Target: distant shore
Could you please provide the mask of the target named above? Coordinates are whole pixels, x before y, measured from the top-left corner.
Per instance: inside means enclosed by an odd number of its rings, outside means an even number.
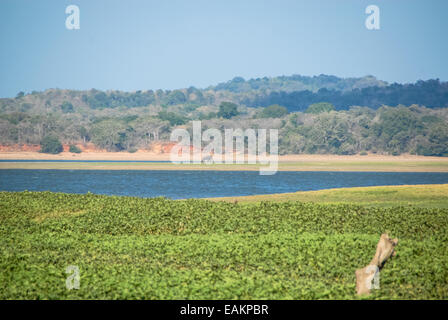
[[[5,160],[97,160],[99,161],[104,160],[109,161],[113,160],[120,161],[170,161],[170,153],[138,152],[131,153],[127,152],[84,152],[77,154],[76,153],[64,152],[57,154],[50,154],[35,152],[0,152],[0,159]],[[405,161],[444,162],[448,162],[448,157],[440,157],[409,155],[403,155],[397,156],[370,154],[365,156],[357,155],[305,154],[292,154],[288,155],[279,155],[279,162],[322,161],[357,161],[364,162],[375,161],[400,162]]]
[[[102,170],[221,170],[234,171],[243,170],[252,171],[259,170],[261,164],[215,164],[209,165],[201,164],[146,163],[142,162],[128,163],[109,163],[104,161],[170,161],[170,153],[137,152],[133,153],[121,152],[88,152],[77,154],[66,152],[55,155],[32,152],[1,152],[0,160],[88,160],[93,162],[0,162],[0,169],[39,169]],[[278,171],[371,171],[394,172],[448,172],[448,157],[430,157],[410,155],[393,156],[372,154],[363,156],[359,155],[312,155],[303,154],[299,155],[285,155],[279,156]]]

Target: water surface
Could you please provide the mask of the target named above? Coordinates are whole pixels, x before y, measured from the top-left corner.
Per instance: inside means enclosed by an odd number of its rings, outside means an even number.
[[[278,193],[348,187],[417,184],[437,184],[448,183],[448,173],[421,172],[302,172],[280,171],[271,176],[262,176],[256,171],[186,171],[164,170],[159,171],[139,170],[36,170],[4,169],[0,172],[0,191],[47,191],[73,193],[85,193],[90,192],[98,194],[149,197],[163,196],[174,199],[237,196]]]

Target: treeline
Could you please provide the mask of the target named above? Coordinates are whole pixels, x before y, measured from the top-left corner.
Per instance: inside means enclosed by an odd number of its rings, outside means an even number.
[[[236,77],[229,81],[211,87],[209,88],[218,91],[228,91],[236,93],[240,93],[254,91],[283,91],[287,92],[308,90],[314,92],[322,88],[325,88],[331,90],[346,91],[368,87],[379,86],[379,87],[386,86],[386,82],[377,79],[373,76],[367,76],[359,78],[340,78],[335,76],[322,74],[317,76],[309,76],[295,75],[289,76],[267,77],[246,80],[241,77]]]
[[[345,110],[354,105],[365,106],[376,109],[384,105],[388,105],[392,106],[417,104],[424,105],[429,108],[444,108],[448,107],[448,82],[441,82],[438,80],[429,80],[427,81],[419,81],[414,84],[394,84],[387,86],[377,87],[356,88],[350,91],[340,91],[321,88],[316,93],[308,90],[288,92],[283,91],[264,94],[258,94],[254,97],[248,97],[241,100],[241,103],[251,107],[262,106],[268,106],[273,104],[277,104],[285,106],[291,111],[304,111],[311,104],[323,101],[330,102],[339,110]]]
[[[115,91],[102,91],[94,89],[83,91],[52,89],[41,92],[34,92],[28,95],[20,91],[14,99],[0,99],[0,112],[17,111],[26,112],[38,106],[48,109],[55,104],[59,106],[66,102],[65,111],[71,112],[78,107],[86,107],[93,110],[104,109],[156,106],[166,107],[177,106],[196,108],[203,106],[217,106],[224,101],[230,101],[246,107],[265,107],[276,104],[286,107],[290,112],[303,111],[312,103],[328,102],[333,104],[337,110],[346,110],[351,106],[363,106],[376,109],[384,105],[392,106],[417,104],[432,108],[443,108],[448,107],[448,82],[441,82],[437,79],[417,82],[412,84],[388,84],[371,76],[359,78],[340,78],[333,76],[322,75],[314,77],[307,77],[295,75],[288,77],[260,78],[247,80],[237,77],[227,82],[205,89],[191,88],[172,90],[151,90],[131,92]]]
[[[82,101],[88,105],[91,109],[126,107],[141,107],[153,104],[164,105],[178,105],[187,103],[202,104],[212,103],[213,99],[205,99],[202,91],[193,87],[191,87],[185,90],[154,90],[142,91],[140,90],[132,93],[119,91],[105,92],[93,89],[87,92],[82,95]]]
[[[57,137],[63,144],[94,143],[97,147],[112,151],[131,151],[150,148],[154,142],[169,140],[170,131],[179,126],[190,127],[192,120],[203,120],[203,128],[279,128],[279,149],[281,153],[317,153],[350,154],[374,152],[396,154],[407,153],[447,156],[448,83],[437,80],[419,81],[413,84],[387,84],[371,76],[360,78],[341,78],[323,75],[312,77],[295,75],[288,77],[260,78],[247,80],[237,77],[230,81],[205,89],[191,88],[175,90],[151,90],[131,92],[90,90],[84,91],[54,89],[28,94],[20,91],[15,98],[0,99],[0,144],[39,144],[48,136]]]
[[[280,129],[279,138],[280,152],[286,154],[308,153],[313,154],[338,154],[343,155],[375,153],[397,155],[405,153],[429,156],[448,156],[448,109],[442,109],[434,110],[414,105],[410,107],[382,107],[375,111],[368,108],[354,107],[346,111],[340,111],[322,112],[318,114],[296,113],[291,114]]]
[[[376,110],[364,107],[352,107],[348,110],[335,111],[333,106],[328,103],[312,105],[304,112],[288,113],[286,108],[276,105],[265,108],[238,110],[236,105],[231,103],[222,103],[214,118],[202,119],[202,129],[213,128],[223,129],[228,128],[274,128],[279,130],[279,154],[339,154],[343,155],[375,153],[398,155],[404,153],[438,156],[448,156],[448,109],[433,109],[417,106],[382,107]],[[0,130],[1,144],[41,144],[48,136],[57,137],[63,144],[81,144],[90,142],[101,148],[111,151],[124,151],[133,152],[139,149],[150,149],[155,142],[168,141],[172,130],[180,125],[191,130],[191,121],[200,119],[196,116],[179,115],[175,112],[162,111],[157,114],[151,115],[145,113],[133,114],[118,110],[114,112],[103,110],[101,115],[87,117],[78,113],[51,113],[43,115],[34,115],[18,112],[0,115]]]

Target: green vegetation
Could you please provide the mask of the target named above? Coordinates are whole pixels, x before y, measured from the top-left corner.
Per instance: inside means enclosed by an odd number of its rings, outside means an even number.
[[[17,93],[16,98],[17,99],[23,98],[25,95],[26,94],[22,91],[21,91]]]
[[[324,112],[316,114],[293,114],[290,119],[280,130],[279,135],[280,139],[279,148],[281,154],[294,153],[303,153],[334,154],[346,155],[355,154],[362,151],[369,151],[373,153],[387,153],[393,155],[399,155],[403,153],[438,156],[448,156],[448,117],[439,113],[437,117],[429,109],[416,106],[406,107],[402,106],[396,107],[388,107],[384,106],[376,111],[367,108],[353,107],[349,111],[329,112]]]
[[[107,93],[93,89],[81,95],[81,97],[83,102],[93,109],[116,108],[121,106],[134,107],[144,106],[154,102],[155,98],[154,92],[151,90],[143,92],[139,91],[132,93],[128,93],[117,91]]]
[[[69,148],[69,152],[74,153],[78,153],[78,154],[82,152],[80,148],[75,145],[70,145]]]
[[[236,91],[237,94],[243,97],[244,104],[250,107],[266,106],[274,104],[279,104],[285,106],[291,111],[303,111],[311,104],[325,101],[331,103],[338,109],[346,109],[353,105],[361,106],[365,106],[376,109],[384,105],[410,105],[414,104],[425,105],[430,108],[448,107],[448,82],[441,82],[437,79],[434,79],[407,84],[395,84],[388,85],[377,80],[373,77],[368,77],[356,79],[355,83],[335,77],[327,76],[323,76],[320,80],[300,90],[284,91],[283,90],[263,89],[244,91]],[[305,83],[299,80],[296,84]],[[276,87],[274,83],[271,87]],[[286,83],[291,81],[286,80]]]
[[[339,78],[335,76],[321,74],[321,75],[311,77],[298,75],[273,77],[266,77],[247,80],[241,77],[236,77],[229,81],[219,84],[212,88],[217,91],[228,91],[234,93],[246,93],[254,91],[258,93],[262,93],[267,91],[280,92],[290,92],[301,91],[316,92],[320,89],[324,89],[344,92],[356,89],[360,89],[370,87],[382,87],[387,86],[386,82],[377,79],[373,76],[369,76],[358,78]]]
[[[60,141],[54,136],[51,135],[44,137],[41,142],[41,153],[57,154],[63,151],[63,147]]]
[[[131,133],[132,129],[128,126],[127,126],[125,122],[121,120],[105,119],[107,120],[102,120],[92,125],[91,134],[92,138],[92,142],[99,147],[106,149],[110,151],[118,151],[126,149],[127,135]]]
[[[416,153],[424,155],[432,155],[441,156],[448,155],[448,127],[444,121],[436,117],[426,116],[420,117],[407,108],[390,108],[381,113],[379,122],[372,124],[371,129],[374,136],[378,139],[377,144],[386,148],[393,154],[399,154],[404,152],[408,147],[410,140],[415,137],[415,141],[417,145],[414,150]]]
[[[25,120],[29,120],[30,116],[23,112],[11,112],[13,113],[2,114],[0,115],[0,119],[3,119],[13,125],[16,125]]]
[[[237,204],[199,200],[174,201],[161,198],[149,199],[92,195],[77,195],[43,192],[0,193],[0,298],[5,299],[349,299],[356,298],[354,270],[370,261],[380,234],[386,231],[399,239],[397,254],[380,273],[380,290],[374,290],[371,299],[446,299],[448,295],[448,255],[446,243],[448,236],[448,209],[424,209],[412,207],[370,208],[349,204],[334,205],[293,202],[264,202],[254,205]],[[67,275],[65,271],[70,264],[80,268],[80,290],[67,290],[65,286]]]
[[[307,108],[305,112],[307,113],[318,114],[324,112],[328,112],[333,111],[335,110],[334,106],[330,103],[324,102],[319,102],[321,103],[316,103],[312,104]]]
[[[201,112],[200,114],[199,112],[198,119],[201,120],[211,120],[209,119],[217,118],[218,116],[216,112],[210,112],[207,114],[205,114]]]
[[[70,102],[64,101],[65,102],[61,105],[61,109],[63,113],[70,113],[74,112],[74,110],[73,106]]]
[[[64,144],[94,143],[97,147],[112,151],[146,150],[152,148],[154,143],[167,142],[171,133],[178,125],[191,130],[191,121],[200,120],[204,122],[202,128],[252,128],[279,129],[279,154],[331,154],[348,155],[362,152],[397,155],[404,154],[415,154],[429,156],[448,156],[448,83],[436,80],[420,81],[414,84],[397,84],[389,85],[371,76],[345,79],[323,75],[313,77],[293,76],[251,79],[247,81],[238,77],[226,83],[204,89],[190,88],[175,90],[149,90],[132,92],[91,90],[83,91],[52,89],[31,94],[20,93],[16,99],[0,99],[0,145],[11,145],[38,144],[46,135],[54,135]]]
[[[418,185],[367,187],[343,188],[324,190],[277,194],[275,194],[221,198],[210,199],[216,201],[228,201],[232,202],[236,200],[240,203],[259,203],[262,201],[292,201],[311,202],[323,204],[347,204],[354,203],[365,206],[386,207],[407,206],[411,206],[423,208],[444,208],[448,209],[448,184],[442,185]]]
[[[223,117],[221,118],[229,119],[233,117],[238,115],[237,105],[235,103],[227,102],[222,102],[219,107],[219,111],[217,114],[218,117]]]
[[[163,121],[168,121],[172,127],[173,126],[182,125],[186,123],[186,119],[183,117],[178,115],[173,112],[170,112],[162,111],[158,113],[158,117]]]
[[[283,117],[288,114],[288,110],[285,107],[277,105],[272,105],[262,109],[257,116],[259,118],[279,118]]]

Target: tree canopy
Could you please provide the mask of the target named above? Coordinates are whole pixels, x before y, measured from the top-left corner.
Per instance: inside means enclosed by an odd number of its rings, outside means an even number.
[[[288,112],[287,108],[284,107],[279,105],[272,105],[262,109],[258,116],[260,118],[280,118],[288,114]]]
[[[224,119],[229,119],[233,117],[238,115],[237,105],[235,103],[227,102],[222,102],[219,107],[219,111],[217,115],[219,117],[226,118]]]
[[[57,154],[63,151],[63,147],[61,143],[57,137],[50,135],[45,137],[44,137],[41,142],[41,153]]]
[[[310,105],[305,112],[307,113],[318,114],[324,112],[329,112],[335,110],[334,106],[330,103],[325,102],[321,102],[319,103],[315,103]]]

